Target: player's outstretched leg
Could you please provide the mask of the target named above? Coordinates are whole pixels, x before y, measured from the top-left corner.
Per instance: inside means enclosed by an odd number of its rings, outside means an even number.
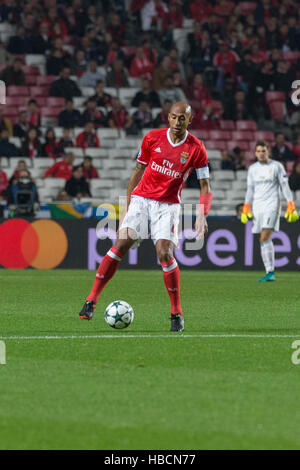
[[[118,239],[115,244],[107,253],[103,258],[99,266],[97,271],[95,280],[91,291],[86,300],[80,313],[79,314],[80,318],[84,319],[91,320],[100,294],[106,285],[109,281],[114,275],[118,267],[120,262],[130,247],[131,247],[135,240],[129,239],[126,240],[122,239]]]
[[[271,237],[273,231],[270,229],[263,229],[261,233],[260,239],[261,255],[266,271],[266,275],[259,279],[259,282],[268,282],[275,281],[275,270],[274,266],[275,262],[274,247]]]
[[[184,320],[180,300],[180,273],[179,268],[175,259],[173,256],[173,248],[174,244],[168,240],[158,240],[156,244],[156,249],[163,271],[164,282],[171,302],[171,327],[170,331],[184,331]]]

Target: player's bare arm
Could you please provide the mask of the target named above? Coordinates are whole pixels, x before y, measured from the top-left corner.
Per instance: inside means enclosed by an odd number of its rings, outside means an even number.
[[[205,236],[208,232],[208,227],[205,213],[205,209],[201,203],[201,196],[205,198],[207,194],[208,195],[211,194],[210,182],[208,178],[204,178],[199,180],[200,188],[200,208],[198,216],[195,223],[195,227],[196,235],[197,237],[201,237]]]
[[[127,190],[127,206],[126,208],[127,210],[130,202],[131,194],[134,188],[137,186],[141,179],[144,173],[146,166],[138,162],[137,162],[135,168],[130,177]]]

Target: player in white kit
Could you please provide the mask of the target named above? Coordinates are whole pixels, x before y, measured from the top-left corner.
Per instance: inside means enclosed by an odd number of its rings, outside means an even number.
[[[255,155],[258,161],[250,166],[248,171],[247,186],[247,190],[241,220],[245,224],[249,219],[253,219],[252,233],[260,234],[261,255],[266,271],[266,275],[259,280],[260,282],[275,281],[274,256],[274,247],[271,238],[274,231],[278,231],[279,227],[281,210],[281,191],[287,202],[287,210],[284,216],[288,222],[296,222],[299,218],[288,182],[288,178],[283,165],[279,162],[271,159],[268,142],[263,141],[258,141],[255,150]]]

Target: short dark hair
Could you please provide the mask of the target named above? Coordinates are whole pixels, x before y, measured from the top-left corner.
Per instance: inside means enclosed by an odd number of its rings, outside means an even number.
[[[73,167],[72,171],[73,173],[79,169],[82,168],[82,165],[77,165]]]
[[[255,147],[255,151],[259,145],[260,146],[265,147],[269,149],[270,147],[269,143],[267,141],[263,140],[258,140],[256,143]]]
[[[27,104],[29,105],[32,104],[36,104],[37,106],[37,101],[34,99],[30,99]]]

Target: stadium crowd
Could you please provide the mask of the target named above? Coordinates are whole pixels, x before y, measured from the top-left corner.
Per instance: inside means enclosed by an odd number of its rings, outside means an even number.
[[[1,34],[0,67],[0,79],[5,82],[8,94],[6,105],[0,105],[0,157],[53,158],[53,165],[45,171],[44,178],[57,177],[66,179],[66,186],[58,197],[64,200],[75,197],[92,196],[89,184],[90,179],[102,177],[93,166],[92,158],[87,154],[80,165],[73,165],[75,155],[65,150],[71,147],[85,149],[102,147],[97,129],[120,129],[128,136],[140,136],[143,130],[168,126],[168,112],[173,101],[189,100],[193,110],[192,128],[209,148],[222,150],[221,170],[245,170],[253,159],[253,151],[250,144],[255,131],[262,132],[272,145],[272,157],[286,165],[295,188],[299,190],[300,134],[300,109],[291,99],[292,83],[300,77],[300,0],[267,0],[246,2],[222,0],[208,2],[200,0],[113,0],[109,2],[102,0],[31,0],[25,1],[7,0],[0,3],[0,21],[11,26],[13,32]],[[21,171],[31,171],[21,167],[17,168],[9,182],[4,170],[0,168],[0,196],[8,200]],[[130,88],[133,84],[139,88],[131,100],[130,106],[126,106],[119,97],[109,93],[110,89]],[[38,67],[26,64],[27,55],[42,55],[46,58],[44,74]],[[52,118],[52,125],[43,130],[46,117]],[[94,92],[86,97],[83,92],[85,87],[93,88]],[[78,108],[75,104],[77,98],[83,98],[83,105]],[[176,39],[180,30],[187,32],[181,39]],[[74,137],[73,128],[82,128],[81,132]],[[192,174],[187,184],[192,187],[195,183]],[[56,127],[63,128],[59,139],[56,134]],[[237,128],[236,123],[244,121],[246,126]]]

